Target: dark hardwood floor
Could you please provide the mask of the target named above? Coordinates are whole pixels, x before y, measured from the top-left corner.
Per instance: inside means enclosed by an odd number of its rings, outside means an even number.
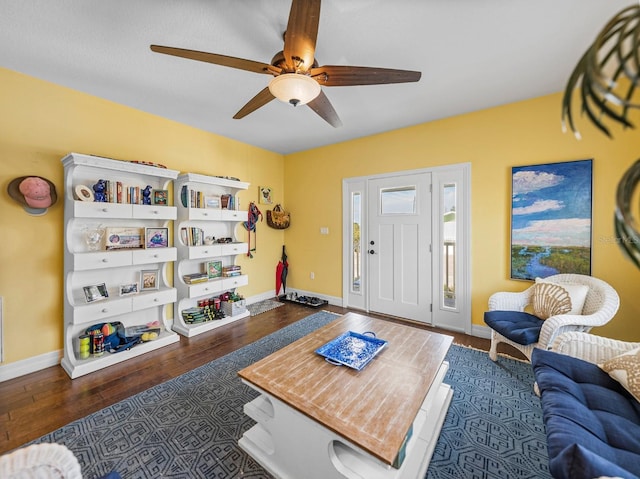
[[[72,380],[60,366],[55,366],[24,376],[0,383],[0,454],[5,453],[77,419],[186,372],[253,342],[316,311],[306,307],[289,303],[283,307],[221,327],[204,334],[190,338],[181,337],[179,342],[88,375]],[[417,327],[425,328],[454,336],[454,343],[486,350],[490,347],[488,340],[412,323]],[[324,309],[339,313],[346,313],[346,309],[327,305]],[[395,318],[384,318],[396,322]],[[517,357],[517,353],[508,352]]]

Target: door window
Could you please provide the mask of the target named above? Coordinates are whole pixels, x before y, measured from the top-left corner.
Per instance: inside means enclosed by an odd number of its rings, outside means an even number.
[[[441,250],[443,255],[441,263],[443,268],[442,275],[444,281],[442,292],[443,297],[441,304],[446,308],[456,308],[456,264],[457,256],[456,239],[457,226],[456,211],[457,185],[454,183],[447,183],[442,186],[442,203],[443,207],[442,222],[442,246]]]
[[[381,215],[416,214],[416,186],[403,186],[405,187],[384,188],[380,190],[380,195]]]
[[[351,209],[352,226],[351,235],[351,240],[352,250],[351,257],[352,261],[351,276],[351,291],[357,293],[361,292],[362,259],[362,238],[361,234],[362,214],[362,200],[360,191],[352,194]]]

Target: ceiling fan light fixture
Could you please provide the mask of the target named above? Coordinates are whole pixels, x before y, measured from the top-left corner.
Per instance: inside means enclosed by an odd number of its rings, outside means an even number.
[[[286,73],[275,77],[271,80],[268,86],[269,90],[273,96],[282,101],[296,106],[306,104],[316,98],[321,93],[321,87],[314,79],[307,75],[294,73]]]

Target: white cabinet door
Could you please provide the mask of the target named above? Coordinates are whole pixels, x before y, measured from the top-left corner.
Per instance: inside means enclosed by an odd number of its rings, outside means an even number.
[[[73,310],[73,320],[74,324],[80,324],[89,323],[93,324],[103,322],[116,315],[127,313],[131,311],[131,298],[122,298],[116,299],[100,301],[95,303],[76,307]]]
[[[248,284],[248,275],[242,275],[234,277],[224,279],[224,290],[240,287]]]
[[[246,254],[248,251],[248,243],[229,243],[222,245],[222,250],[221,255],[228,256],[226,255],[231,255]]]
[[[170,220],[176,219],[177,215],[177,208],[172,206],[150,205],[131,205],[132,209],[132,218],[137,219],[147,219]]]
[[[128,204],[105,203],[101,202],[92,202],[74,201],[73,208],[73,215],[77,218],[131,218],[132,214],[132,205]]]
[[[222,245],[218,244],[213,245],[199,246],[194,246],[188,247],[188,259],[203,259],[220,256],[222,255]]]
[[[141,264],[158,263],[175,261],[177,257],[177,249],[172,247],[173,248],[156,248],[140,250],[134,250],[133,252],[132,264],[136,265]]]
[[[193,220],[221,220],[221,210],[217,209],[193,208],[188,208],[188,219]]]
[[[132,311],[136,311],[175,302],[177,298],[177,292],[175,288],[165,290],[161,290],[153,293],[145,292],[139,295],[132,297]]]
[[[94,269],[102,269],[132,265],[132,251],[128,250],[123,251],[113,251],[89,253],[77,253],[72,255],[73,264],[71,269],[77,271],[84,271]]]
[[[188,291],[189,295],[189,298],[197,298],[202,296],[209,295],[221,292],[225,290],[225,286],[223,280],[214,280],[190,286]]]

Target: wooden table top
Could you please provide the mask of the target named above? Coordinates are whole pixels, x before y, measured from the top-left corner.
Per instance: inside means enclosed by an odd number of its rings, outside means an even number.
[[[405,325],[353,313],[349,313],[238,372],[240,377],[352,442],[387,464],[392,464],[450,346],[452,337]],[[388,341],[386,347],[366,366],[360,371],[344,366],[332,365],[314,351],[348,330],[360,333],[373,330],[377,337]]]

